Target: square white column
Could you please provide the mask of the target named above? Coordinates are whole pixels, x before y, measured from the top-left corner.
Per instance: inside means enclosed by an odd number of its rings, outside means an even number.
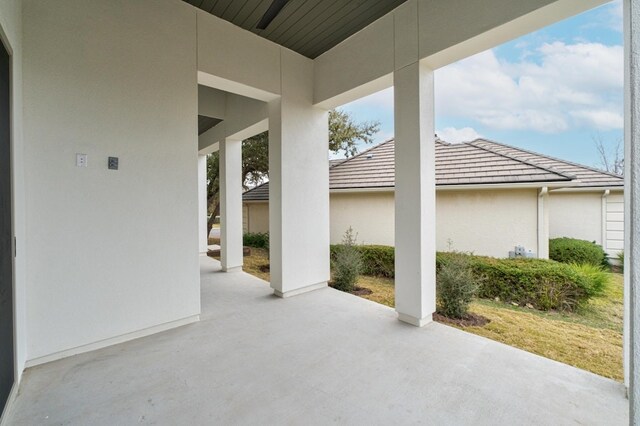
[[[284,50],[282,56],[282,97],[269,103],[269,210],[271,286],[277,296],[287,297],[326,286],[330,276],[329,257],[329,189],[328,136],[328,111],[313,106],[313,62],[297,56]]]
[[[241,270],[243,263],[242,200],[242,140],[226,139],[220,146],[219,160],[220,186],[220,238],[222,271]]]
[[[207,155],[198,155],[198,221],[199,243],[199,251],[201,255],[206,255],[208,250],[208,213],[207,184]]]
[[[625,253],[624,278],[625,282],[624,293],[624,339],[625,383],[628,387],[630,410],[630,424],[640,424],[640,2],[633,0],[624,0],[623,7],[625,58],[625,82],[624,86],[625,102],[625,186],[624,190],[625,202]]]
[[[436,253],[435,164],[434,95],[434,78],[433,71],[421,62],[416,62],[394,72],[395,142],[395,287],[396,309],[400,320],[416,326],[422,326],[430,322],[435,311],[436,281],[435,257]]]

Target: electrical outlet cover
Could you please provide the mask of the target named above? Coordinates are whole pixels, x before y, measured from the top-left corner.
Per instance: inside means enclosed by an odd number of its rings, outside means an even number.
[[[76,166],[79,167],[87,167],[88,159],[87,154],[76,153]]]

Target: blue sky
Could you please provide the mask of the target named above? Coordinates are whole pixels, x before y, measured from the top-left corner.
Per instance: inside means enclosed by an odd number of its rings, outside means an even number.
[[[519,38],[498,47],[437,70],[435,76],[437,134],[446,141],[457,142],[483,137],[585,164],[597,166],[599,161],[593,138],[600,138],[611,151],[623,137],[623,64],[622,11],[621,0],[613,2]],[[376,143],[393,137],[393,89],[390,88],[341,107],[360,121],[381,121],[381,130],[376,136]]]

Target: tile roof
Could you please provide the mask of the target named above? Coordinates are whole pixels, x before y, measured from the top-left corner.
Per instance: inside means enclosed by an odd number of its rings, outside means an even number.
[[[594,168],[574,163],[507,145],[484,139],[476,139],[468,144],[489,149],[499,153],[516,157],[543,167],[551,168],[561,172],[570,174],[575,176],[574,184],[579,187],[623,187],[624,183],[623,177],[618,175],[599,170]]]
[[[623,186],[622,177],[587,167],[491,141],[480,139],[468,143],[452,144],[436,140],[436,183],[438,187],[450,187],[458,185],[484,185],[530,183],[570,182],[582,187]],[[330,174],[330,190],[349,189],[393,188],[395,184],[395,149],[394,140],[389,140],[371,148],[355,156],[338,163],[331,163]],[[268,182],[247,192],[243,196],[244,201],[268,200]]]
[[[269,185],[267,181],[266,183],[262,184],[243,193],[243,201],[258,201],[265,200],[265,201],[269,199]]]

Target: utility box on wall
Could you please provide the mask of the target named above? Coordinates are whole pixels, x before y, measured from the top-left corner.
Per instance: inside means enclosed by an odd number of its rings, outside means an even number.
[[[536,258],[536,254],[530,250],[526,250],[525,247],[521,246],[515,246],[514,250],[513,251],[509,251],[509,258]]]

